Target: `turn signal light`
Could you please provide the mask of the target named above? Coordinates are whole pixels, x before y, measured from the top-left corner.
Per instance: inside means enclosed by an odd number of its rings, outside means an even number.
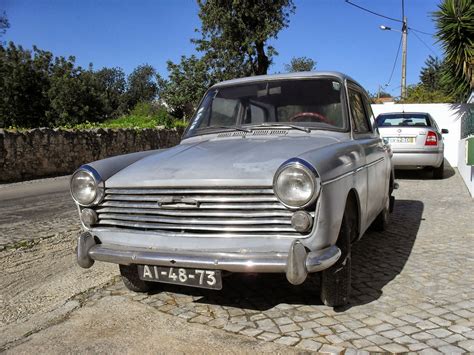
[[[431,131],[428,131],[425,143],[425,146],[436,146],[438,143],[438,138],[435,132]]]

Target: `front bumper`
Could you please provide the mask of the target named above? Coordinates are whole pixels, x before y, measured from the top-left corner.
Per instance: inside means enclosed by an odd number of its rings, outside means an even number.
[[[190,268],[215,269],[233,272],[250,273],[285,273],[289,282],[296,285],[303,283],[309,273],[318,272],[330,267],[339,259],[341,252],[339,248],[334,246],[319,250],[308,252],[301,242],[295,239],[287,253],[243,253],[221,252],[171,251],[163,251],[121,246],[112,244],[96,244],[93,236],[87,232],[82,232],[78,238],[77,259],[80,266],[86,268],[92,267],[94,260],[126,265],[135,264]]]

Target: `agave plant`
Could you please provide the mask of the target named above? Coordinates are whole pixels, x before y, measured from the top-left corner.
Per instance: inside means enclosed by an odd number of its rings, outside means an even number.
[[[434,13],[436,24],[438,41],[444,50],[446,66],[442,78],[447,87],[451,87],[451,94],[459,98],[464,98],[468,93],[469,87],[474,88],[474,0],[445,0],[438,6],[439,10]]]

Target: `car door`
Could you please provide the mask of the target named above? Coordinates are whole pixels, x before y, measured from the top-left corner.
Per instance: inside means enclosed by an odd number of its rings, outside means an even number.
[[[368,104],[366,96],[358,86],[354,85],[348,85],[348,91],[349,101],[353,131],[353,137],[362,148],[366,156],[366,165],[358,169],[362,170],[366,170],[367,186],[366,213],[365,227],[369,225],[381,210],[385,201],[385,193],[387,180],[386,173],[386,153],[385,146],[381,138],[375,131],[371,122]]]

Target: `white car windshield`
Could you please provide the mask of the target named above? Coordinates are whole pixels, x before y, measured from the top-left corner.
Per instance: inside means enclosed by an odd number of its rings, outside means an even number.
[[[250,130],[255,127],[261,126],[276,127],[285,125],[294,128],[313,129],[346,130],[346,123],[343,115],[342,104],[342,84],[334,79],[286,79],[282,80],[260,81],[255,83],[243,84],[232,86],[217,87],[208,91],[196,113],[187,131],[187,135],[209,133],[216,130],[231,129],[239,129]]]

